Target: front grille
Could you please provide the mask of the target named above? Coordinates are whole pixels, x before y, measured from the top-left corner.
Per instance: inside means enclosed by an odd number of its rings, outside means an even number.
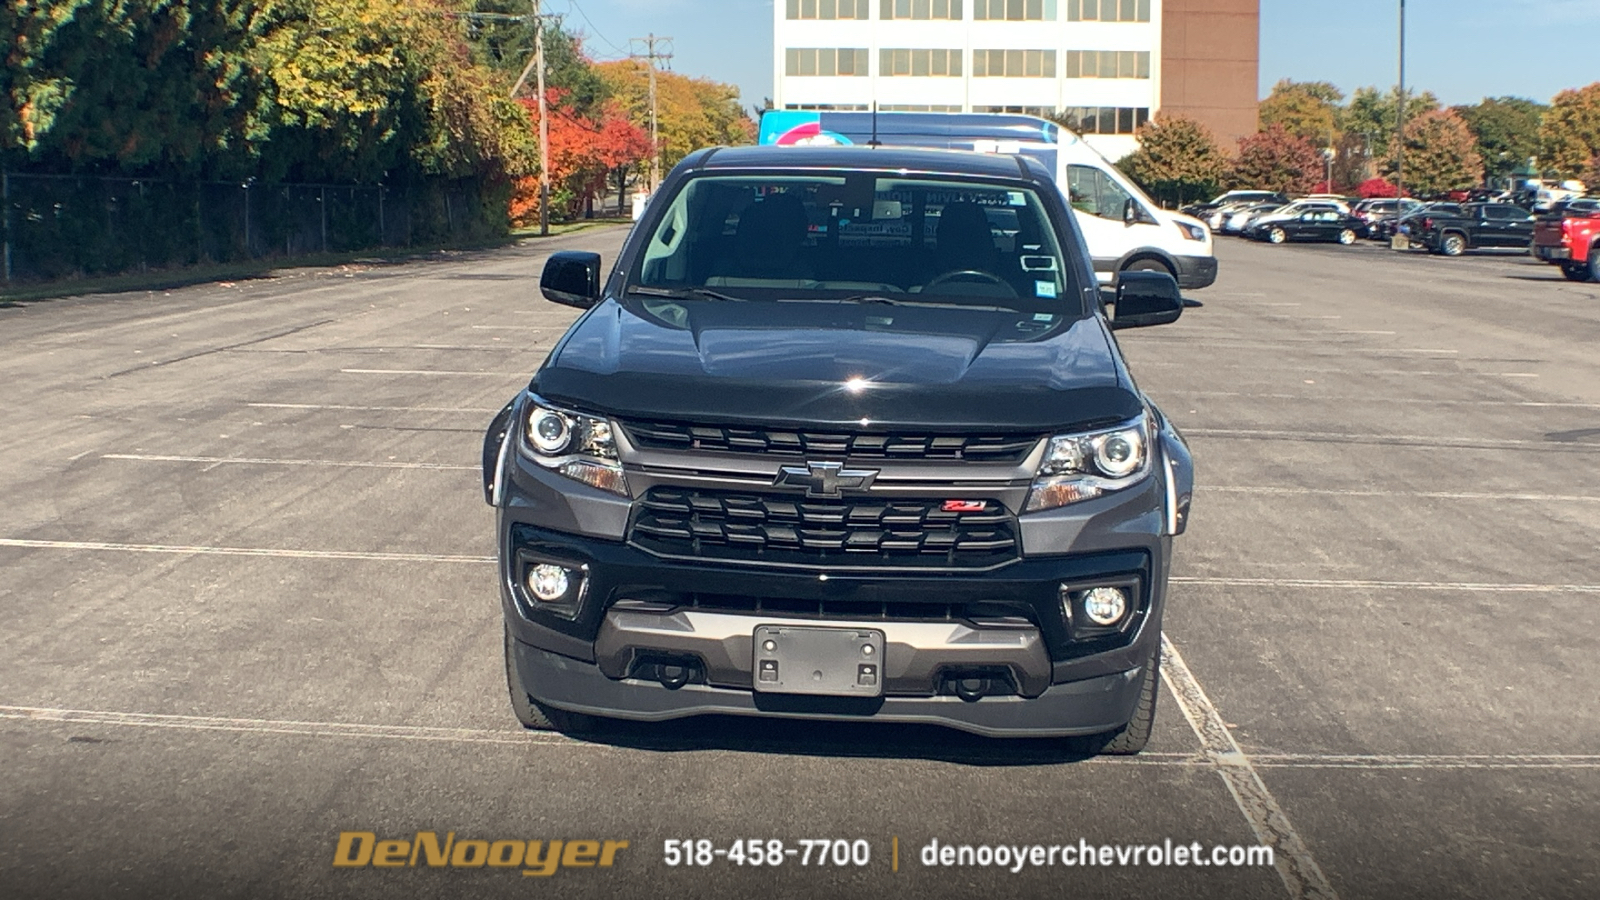
[[[907,566],[983,568],[1017,558],[1017,530],[1014,517],[994,500],[982,512],[945,512],[939,499],[879,500],[870,498],[826,500],[798,496],[656,487],[637,502],[630,530],[632,544],[661,555],[805,565],[854,566],[903,565]]]
[[[843,458],[1017,463],[1021,461],[1038,442],[1039,436],[999,435],[863,434],[697,425],[629,420],[621,423],[635,445],[645,449],[710,451],[818,458]]]

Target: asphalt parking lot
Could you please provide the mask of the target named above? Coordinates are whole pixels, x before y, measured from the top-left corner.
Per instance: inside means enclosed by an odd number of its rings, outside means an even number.
[[[1574,284],[1526,257],[1435,258],[1378,248],[1219,243],[1223,277],[1178,324],[1120,336],[1138,379],[1191,438],[1199,479],[1191,530],[1178,547],[1156,737],[1142,757],[1080,760],[1044,744],[987,741],[930,729],[709,721],[617,731],[596,742],[521,732],[506,705],[492,527],[477,473],[483,426],[537,366],[575,312],[536,299],[537,271],[551,249],[617,249],[624,232],[614,229],[398,264],[364,264],[162,292],[0,305],[0,372],[9,386],[0,435],[0,894],[23,897],[254,897],[615,895],[908,896],[1590,898],[1600,894],[1600,657],[1593,638],[1600,625],[1600,284]],[[333,869],[336,836],[354,829],[402,839],[427,830],[484,838],[629,840],[614,866],[529,881],[512,870]],[[1277,868],[927,869],[916,858],[927,843],[1077,843],[1274,844]],[[865,838],[874,856],[866,867],[666,868],[663,839]]]

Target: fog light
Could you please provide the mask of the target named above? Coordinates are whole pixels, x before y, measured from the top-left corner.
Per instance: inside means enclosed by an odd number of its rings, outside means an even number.
[[[1093,624],[1100,626],[1111,626],[1116,624],[1123,618],[1129,606],[1127,593],[1124,589],[1111,587],[1095,587],[1082,594],[1082,606],[1086,616]]]
[[[570,585],[568,570],[561,566],[549,564],[539,564],[531,568],[527,576],[527,586],[531,594],[538,600],[544,602],[555,602],[562,599],[568,592]]]

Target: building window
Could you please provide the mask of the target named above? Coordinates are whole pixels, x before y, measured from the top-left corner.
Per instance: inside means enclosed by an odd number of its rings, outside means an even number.
[[[868,19],[869,0],[787,0],[787,18],[791,20],[826,20],[845,19],[864,20]]]
[[[959,21],[963,19],[963,0],[881,0],[880,16],[884,20],[906,19],[921,20],[954,20]]]
[[[1146,51],[1074,51],[1066,51],[1066,68],[1064,76],[1068,78],[1105,78],[1150,79],[1150,53]]]
[[[974,0],[974,20],[1033,21],[1056,20],[1056,0]]]
[[[973,77],[1037,77],[1056,78],[1056,50],[1037,50],[981,49],[973,51]]]
[[[994,113],[1024,115],[1040,117],[1046,117],[1052,115],[1055,111],[1051,108],[1039,106],[1021,106],[1017,105],[1007,106],[975,106],[973,111],[980,113]]]
[[[826,104],[790,103],[785,105],[785,109],[789,110],[810,111],[868,111],[868,104]]]
[[[959,113],[963,111],[961,105],[917,104],[887,104],[879,106],[879,112],[922,112],[945,113]]]
[[[1149,108],[1085,107],[1070,107],[1063,110],[1061,116],[1064,123],[1072,130],[1080,134],[1109,134],[1132,135],[1149,120]]]
[[[880,76],[962,76],[962,51],[958,49],[899,49],[883,48],[880,52]]]
[[[788,48],[786,52],[786,74],[790,76],[847,76],[864,77],[868,75],[868,50],[864,48]]]
[[[1067,21],[1132,22],[1149,22],[1151,18],[1151,0],[1067,0]]]

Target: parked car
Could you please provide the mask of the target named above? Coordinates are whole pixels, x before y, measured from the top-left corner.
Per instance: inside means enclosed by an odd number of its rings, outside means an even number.
[[[1414,224],[1409,237],[1432,252],[1448,256],[1458,256],[1470,250],[1481,249],[1527,249],[1533,237],[1535,219],[1530,213],[1512,204],[1469,204],[1452,205],[1441,204],[1432,210],[1413,215],[1408,221]]]
[[[1251,222],[1261,216],[1268,215],[1282,208],[1283,204],[1273,201],[1226,208],[1228,212],[1220,222],[1217,231],[1222,234],[1241,235]]]
[[[1290,202],[1285,193],[1260,190],[1233,190],[1225,193],[1206,203],[1194,204],[1183,208],[1182,212],[1197,218],[1206,219],[1220,207],[1274,201],[1281,205]]]
[[[1373,232],[1374,225],[1383,219],[1392,219],[1421,206],[1420,202],[1407,198],[1398,199],[1388,198],[1374,198],[1360,201],[1351,209],[1351,215],[1361,220],[1364,225],[1358,231],[1362,237],[1378,237]],[[1388,239],[1386,234],[1382,239]]]
[[[1303,199],[1289,203],[1271,211],[1258,214],[1244,224],[1242,234],[1249,235],[1251,229],[1272,224],[1276,222],[1297,219],[1303,212],[1320,211],[1334,211],[1343,215],[1348,213],[1347,209],[1332,201]]]
[[[1574,201],[1559,215],[1540,217],[1534,226],[1533,253],[1538,258],[1560,267],[1565,277],[1573,281],[1600,280],[1600,200],[1591,206],[1581,201]]]
[[[994,737],[1070,738],[1073,749],[1136,754],[1152,733],[1173,537],[1185,531],[1193,487],[1191,455],[1173,425],[1131,379],[1112,330],[1177,321],[1185,302],[1167,272],[1122,272],[1113,304],[1104,304],[1082,232],[1052,171],[1033,157],[913,149],[909,147],[714,148],[689,154],[666,178],[604,278],[598,253],[562,250],[547,260],[539,289],[548,300],[585,310],[489,428],[482,448],[484,497],[494,507],[507,682],[513,713],[525,727],[584,731],[605,717],[650,722],[708,714],[936,724]],[[1027,238],[1008,251],[994,239],[990,208],[1014,211]]]
[[[1334,209],[1310,209],[1286,219],[1273,215],[1251,225],[1247,236],[1257,240],[1262,240],[1277,244],[1293,241],[1315,241],[1336,242],[1346,245],[1355,244],[1359,230],[1364,224],[1358,219]]]

